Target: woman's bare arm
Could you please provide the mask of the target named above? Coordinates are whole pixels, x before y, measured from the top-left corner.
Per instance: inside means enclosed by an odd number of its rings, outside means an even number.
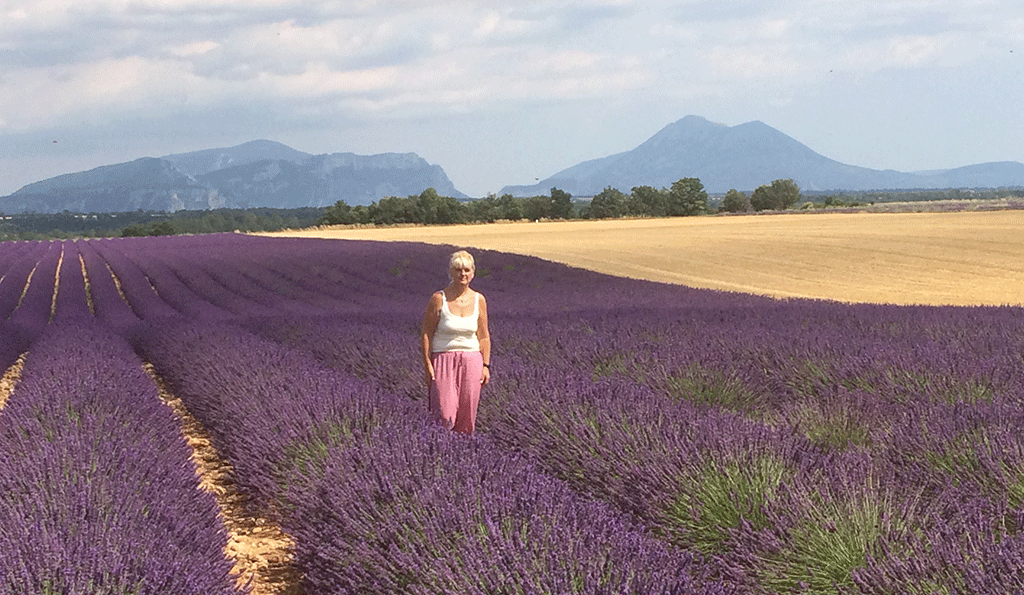
[[[479,300],[479,311],[477,336],[480,346],[481,354],[483,358],[483,362],[489,366],[491,355],[491,341],[489,331],[486,299],[480,293]],[[481,384],[485,385],[489,382],[490,374],[490,368],[485,366],[482,373]]]
[[[421,354],[425,373],[425,377],[428,383],[434,381],[434,372],[431,360],[431,346],[432,338],[437,328],[440,316],[440,310],[442,306],[442,300],[441,293],[438,292],[433,294],[429,300],[422,325],[421,338]]]

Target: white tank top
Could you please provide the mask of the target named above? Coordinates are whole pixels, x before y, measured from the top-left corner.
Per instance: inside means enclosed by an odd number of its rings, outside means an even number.
[[[479,306],[480,293],[476,293],[473,312],[466,316],[459,316],[451,313],[446,296],[442,290],[442,306],[437,327],[433,335],[431,343],[431,351],[435,353],[451,351],[480,351],[480,345],[476,333],[478,328]]]

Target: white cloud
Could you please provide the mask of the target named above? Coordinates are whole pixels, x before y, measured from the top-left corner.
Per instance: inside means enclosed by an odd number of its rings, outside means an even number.
[[[258,84],[272,95],[281,95],[298,98],[314,98],[338,94],[353,95],[384,89],[393,86],[396,78],[396,69],[391,67],[351,71],[336,71],[329,68],[325,63],[312,64],[301,73],[290,75],[279,75],[271,73],[261,73],[257,78]]]
[[[479,41],[499,41],[506,42],[543,32],[552,28],[554,24],[550,18],[542,19],[529,19],[519,18],[495,11],[491,11],[482,16],[471,33],[472,38]]]
[[[7,10],[4,15],[6,19],[18,21],[24,20],[28,18],[29,14],[27,10],[23,7],[20,7],[9,10]]]
[[[810,66],[801,57],[794,54],[789,47],[783,44],[766,44],[755,47],[747,46],[722,46],[711,48],[705,53],[707,71],[712,78],[738,80],[760,80],[793,77],[809,70]]]
[[[326,0],[0,0],[0,127],[7,132],[68,128],[84,122],[95,129],[128,117],[168,122],[205,113],[218,115],[203,121],[245,132],[251,124],[232,115],[250,105],[284,129],[296,122],[314,131],[339,122],[383,122],[444,119],[459,113],[524,113],[545,105],[551,115],[562,106],[660,105],[663,111],[645,117],[675,119],[689,113],[713,112],[728,103],[738,119],[768,119],[762,111],[797,109],[816,93],[826,96],[834,81],[878,80],[888,74],[921,72],[940,80],[958,69],[1024,55],[1024,6],[1011,0],[944,0],[900,1],[864,0],[632,0],[529,0],[513,3],[484,0]]]
[[[168,50],[170,54],[183,58],[191,56],[195,56],[205,54],[221,46],[218,42],[206,40],[208,41],[197,41],[169,47]]]
[[[8,94],[0,102],[6,119],[26,127],[87,114],[100,118],[153,101],[167,107],[166,96],[178,89],[207,100],[298,99],[331,105],[384,107],[392,110],[411,105],[442,110],[492,98],[605,96],[640,83],[644,77],[636,55],[615,56],[612,48],[587,52],[566,28],[568,19],[586,10],[585,23],[603,22],[629,6],[611,3],[565,7],[543,3],[526,4],[498,10],[488,4],[409,2],[390,9],[379,3],[365,3],[353,13],[322,7],[312,16],[287,1],[250,3],[233,1],[195,2],[191,0],[91,1],[76,4],[72,10],[97,29],[82,32],[76,42],[87,50],[18,70],[17,80],[0,86]],[[71,17],[51,3],[39,9],[37,27],[42,26],[44,12],[57,21]],[[58,98],[46,106],[30,105],[26,89]],[[140,43],[143,37],[153,32],[153,20],[178,24],[155,34],[154,43]],[[194,11],[219,18],[197,28]],[[293,16],[278,20],[280,7],[295,8]],[[103,36],[119,26],[118,35]]]
[[[100,124],[124,117],[128,111],[150,109],[157,111],[188,101],[201,103],[213,101],[218,93],[209,85],[199,86],[194,76],[182,69],[179,63],[167,61],[157,62],[135,57],[129,57],[66,67],[22,70],[10,73],[0,87],[0,111],[10,128],[21,130],[49,127],[64,122],[69,118],[80,118]]]

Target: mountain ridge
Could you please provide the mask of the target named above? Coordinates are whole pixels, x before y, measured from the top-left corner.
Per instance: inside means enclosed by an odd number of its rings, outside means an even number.
[[[431,187],[440,194],[461,199],[469,198],[457,190],[440,165],[433,165],[414,153],[385,153],[367,156],[344,152],[309,154],[273,140],[259,139],[233,146],[144,158],[62,175],[32,183],[0,199],[1,212],[118,212],[138,210],[172,211],[186,209],[328,206],[342,199],[351,206],[368,204],[388,196],[416,195]],[[707,191],[716,195],[734,189],[747,192],[778,179],[792,179],[805,191],[854,191],[959,188],[1024,188],[1024,164],[1013,161],[988,162],[947,169],[906,172],[872,169],[845,164],[820,154],[795,139],[756,119],[732,127],[691,114],[667,125],[631,150],[580,162],[534,184],[505,186],[499,193],[520,196],[546,195],[554,186],[578,197],[593,196],[608,186],[627,192],[637,186],[669,187],[684,177],[698,177]]]
[[[1009,187],[1024,186],[1024,164],[1010,161],[970,165],[952,169],[910,173],[893,170],[876,170],[842,163],[824,156],[763,122],[756,120],[730,127],[695,115],[689,115],[666,126],[633,149],[605,157],[585,161],[560,171],[535,184],[505,186],[499,193],[517,196],[530,196],[547,193],[551,187],[557,187],[576,196],[592,196],[609,186],[625,192],[636,186],[669,187],[674,181],[686,177],[698,177],[709,193],[723,193],[730,189],[749,191],[777,179],[794,179],[802,189],[818,191],[861,191],[891,189],[919,189],[957,187]]]
[[[342,199],[352,205],[367,205],[384,197],[414,195],[432,187],[440,193],[458,198],[468,198],[457,190],[439,165],[432,165],[414,153],[386,153],[366,156],[352,153],[308,154],[275,141],[260,139],[235,146],[144,158],[62,175],[29,184],[0,199],[0,212],[119,212],[141,210],[167,211],[265,207],[284,208],[329,206]]]

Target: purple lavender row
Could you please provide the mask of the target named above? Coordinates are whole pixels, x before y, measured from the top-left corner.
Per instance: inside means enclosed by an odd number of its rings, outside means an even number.
[[[1023,353],[1013,311],[964,309],[955,311],[888,310],[874,312],[881,328],[898,321],[908,334],[923,321],[933,325],[925,331],[932,337],[926,347],[915,349],[916,336],[905,345],[914,357],[906,358],[898,343],[905,338],[888,337],[888,350],[869,349],[857,354],[858,333],[833,334],[832,341],[842,346],[815,360],[812,351],[801,353],[806,336],[782,332],[765,335],[779,342],[741,340],[739,337],[722,343],[733,347],[732,357],[711,357],[704,361],[702,371],[718,369],[710,378],[722,378],[729,366],[717,367],[715,361],[744,366],[736,351],[754,361],[764,379],[745,386],[751,396],[768,402],[740,401],[772,414],[777,421],[828,447],[870,446],[875,471],[891,479],[893,486],[867,495],[857,504],[863,511],[875,498],[876,510],[909,518],[898,534],[877,538],[893,552],[896,543],[923,532],[916,546],[903,544],[901,553],[872,559],[870,573],[874,576],[902,577],[904,590],[930,581],[974,584],[966,593],[1017,592],[1020,574],[1003,572],[1008,566],[1000,561],[1019,559],[1022,549],[1013,536],[1016,530],[1002,527],[1003,517],[1018,515],[1021,505],[1019,475],[1007,470],[1024,468],[1020,437],[999,428],[1007,420],[1019,428],[1022,402],[1019,379],[1006,374]],[[590,333],[578,341],[564,340],[565,361],[555,344],[543,352],[555,378],[567,369],[593,370],[594,374],[642,377],[646,364],[670,362],[678,354],[641,349],[621,335],[606,338]],[[827,537],[805,528],[828,520],[830,523],[850,517],[843,513],[855,504],[834,501],[782,500],[763,509],[773,514],[771,527],[805,527],[801,532],[819,541],[822,552],[830,547]],[[720,402],[732,404],[736,386],[715,386],[694,380],[692,369],[688,381],[674,393],[706,402],[708,389],[721,390]],[[870,572],[864,547],[834,574],[818,570],[819,580],[848,582],[860,572]],[[946,556],[942,564],[917,566],[917,575],[899,569],[901,557],[927,561],[930,551],[962,552],[971,543],[973,561]],[[829,466],[839,473],[790,481],[806,494],[821,493],[830,482],[859,483],[842,477],[843,465]],[[975,526],[958,525],[914,509],[914,498],[920,498],[929,511],[944,510],[950,519],[964,518],[967,510],[990,510],[989,517],[973,515]],[[748,546],[759,543],[748,534],[729,547],[735,553],[747,552],[751,559],[766,560],[766,552]],[[815,328],[829,327],[828,316],[850,312],[850,308],[816,307]],[[844,366],[833,366],[829,357],[871,354],[860,358],[856,377]],[[950,431],[941,420],[962,420],[966,414],[974,418],[971,431]],[[520,417],[509,425],[521,434],[520,427],[537,428],[544,434],[545,421]],[[778,547],[780,559],[800,560],[800,547]],[[505,403],[500,411],[527,412],[530,402]],[[799,368],[765,364],[771,360],[751,355],[776,353],[771,363],[798,362]],[[952,313],[957,320],[944,340],[939,330]],[[631,361],[627,355],[653,352],[660,354],[653,360]],[[611,444],[601,457],[628,448],[628,441]],[[577,436],[593,430],[582,424],[563,432]],[[917,380],[912,386],[890,381],[892,377]],[[653,325],[644,325],[641,317],[633,322],[638,332]],[[747,380],[759,375],[756,368],[738,377]],[[526,392],[538,380],[531,378],[519,388]],[[981,334],[984,339],[974,346],[968,338]],[[984,560],[982,573],[970,566]],[[748,321],[745,330],[766,322]],[[873,347],[877,336],[859,346]],[[551,444],[538,449],[551,456]],[[539,362],[527,361],[525,367],[537,367]],[[715,338],[704,324],[707,339]],[[681,345],[695,345],[684,337]],[[527,331],[526,336],[546,336]],[[622,354],[620,358],[596,357]]]
[[[207,273],[217,278],[228,288],[255,299],[266,298],[269,293],[274,300],[281,300],[282,310],[274,313],[315,313],[350,311],[353,305],[351,290],[331,291],[334,284],[317,280],[308,274],[311,268],[316,269],[317,265],[308,263],[303,255],[283,251],[275,244],[248,246],[241,252],[228,244],[219,250],[213,251],[212,258],[200,261]],[[237,272],[232,280],[227,277],[233,267]],[[303,263],[301,267],[296,267],[295,262]]]
[[[111,248],[122,250],[123,255],[134,263],[145,276],[161,299],[186,316],[211,320],[222,320],[232,317],[230,312],[200,297],[172,270],[167,267],[161,260],[151,255],[144,255],[134,250],[129,249],[131,244],[141,243],[141,239],[128,238]]]
[[[0,318],[7,320],[17,307],[28,282],[29,276],[50,246],[50,242],[33,242],[30,250],[21,251],[21,257],[11,264],[0,281]]]
[[[1016,528],[1021,510],[1018,469],[1022,468],[1020,437],[995,427],[996,415],[984,416],[986,442],[963,445],[964,431],[933,440],[933,451],[911,437],[939,429],[937,425],[898,428],[908,439],[899,448],[841,451],[823,450],[784,425],[776,429],[714,409],[662,401],[623,380],[577,378],[575,386],[565,379],[565,369],[552,373],[511,363],[499,389],[491,391],[480,424],[508,447],[525,452],[551,472],[570,481],[578,489],[610,500],[638,514],[650,527],[674,543],[715,553],[730,576],[776,593],[805,586],[811,592],[827,592],[836,583],[851,593],[857,575],[882,576],[902,585],[901,593],[937,583],[988,584],[962,593],[1015,593],[1021,573],[1004,574],[1004,559],[1019,560],[1024,553]],[[908,566],[907,561],[927,561],[934,551],[971,552],[958,560],[947,554],[943,565]],[[1020,406],[1003,410],[1011,427],[1021,427]],[[878,529],[883,519],[890,519],[893,525]],[[966,515],[970,510],[990,513]]]
[[[297,512],[284,525],[298,540],[297,556],[309,571],[310,591],[320,593],[488,594],[508,591],[513,584],[520,593],[578,593],[693,594],[731,593],[735,590],[710,577],[709,568],[690,555],[648,536],[639,525],[602,503],[581,498],[564,483],[537,471],[533,465],[488,440],[455,438],[433,424],[418,431],[409,427],[390,426],[360,445],[328,451],[321,473],[299,473],[284,496]]]
[[[124,246],[137,246],[144,245],[142,240],[99,240],[90,242],[90,247],[94,248],[110,271],[118,280],[128,302],[136,316],[142,319],[169,318],[182,317],[183,313],[174,307],[158,293],[150,280],[134,262],[123,255],[122,251]],[[102,275],[102,269],[97,265],[97,275]],[[115,245],[123,248],[115,250]],[[87,263],[87,270],[92,270]]]
[[[515,583],[526,592],[628,593],[726,593],[691,556],[644,535],[641,529],[606,505],[590,503],[495,444],[486,442],[457,444],[429,420],[422,407],[325,368],[306,355],[226,325],[163,324],[157,332],[143,334],[141,349],[193,414],[207,428],[219,451],[232,462],[238,482],[264,511],[276,511],[282,526],[297,539],[297,556],[310,593],[490,593]]]
[[[418,352],[418,327],[409,317],[387,313],[346,314],[324,314],[308,316],[296,316],[248,317],[240,319],[235,323],[253,333],[292,349],[299,349],[313,356],[321,363],[331,368],[370,382],[386,391],[426,407],[426,394]]]
[[[281,276],[271,271],[262,263],[256,260],[250,261],[231,252],[215,251],[201,262],[201,282],[212,287],[219,301],[203,293],[204,297],[219,304],[237,314],[248,316],[264,313],[268,315],[287,314],[310,314],[336,310],[343,304],[324,295],[290,283]],[[190,284],[198,293],[201,287]],[[173,269],[176,263],[168,262]]]
[[[789,407],[816,400],[828,400],[855,389],[877,395],[881,403],[891,407],[914,406],[921,398],[945,403],[990,401],[994,398],[1016,398],[1024,389],[1024,379],[1013,371],[1022,363],[1024,322],[1017,308],[922,309],[791,303],[757,313],[703,311],[699,309],[636,311],[629,315],[579,312],[566,324],[544,319],[512,319],[503,326],[508,339],[497,346],[531,361],[546,362],[599,375],[622,375],[672,395],[737,410],[758,418],[775,418]]]
[[[81,241],[78,246],[88,275],[89,287],[96,318],[114,329],[124,329],[137,324],[139,319],[123,297],[118,289],[110,268],[97,251],[95,241]],[[152,300],[159,303],[158,297],[153,293]]]
[[[1,374],[14,364],[20,355],[26,351],[28,347],[28,343],[23,336],[21,330],[11,324],[5,320],[0,321],[0,366]]]
[[[223,234],[197,246],[182,243],[179,238],[159,238],[144,242],[124,242],[108,244],[109,248],[119,251],[118,257],[131,258],[148,277],[159,280],[165,287],[156,289],[180,310],[221,320],[231,315],[271,315],[283,312],[311,313],[340,310],[351,306],[349,302],[340,300],[314,281],[310,281],[301,268],[296,275],[295,261],[303,262],[301,258],[283,259],[275,252],[256,252],[252,244],[264,240],[235,234]]]
[[[333,437],[357,439],[394,416],[417,415],[393,397],[357,380],[340,375],[318,364],[302,352],[286,349],[225,323],[195,323],[187,321],[167,320],[154,323],[148,332],[140,333],[137,348],[146,360],[152,362],[171,389],[210,434],[220,453],[234,464],[237,483],[252,495],[259,507],[270,509],[278,495],[281,472],[302,460],[306,448]]]
[[[30,333],[22,326],[11,323],[9,318],[17,307],[26,286],[29,275],[33,270],[48,247],[50,243],[38,242],[1,243],[8,258],[7,265],[0,280],[0,369],[5,370],[29,347]]]
[[[374,366],[374,364],[375,364],[373,359],[365,359],[367,363],[368,366]],[[359,344],[360,341],[355,341],[351,344]],[[233,416],[236,417],[238,416]]]
[[[361,310],[417,312],[422,309],[423,294],[446,283],[443,264],[451,247],[402,243],[337,241],[248,237],[237,234],[222,234],[204,237],[202,243],[190,244],[187,238],[152,238],[112,242],[125,254],[144,262],[154,255],[177,269],[195,267],[214,277],[224,259],[246,264],[235,265],[247,275],[253,270],[268,271],[285,278],[286,284],[266,289],[303,302],[311,293],[327,296],[336,302],[347,303]],[[483,290],[500,298],[508,291],[511,298],[495,300],[509,308],[558,312],[570,307],[577,308],[588,302],[591,289],[607,288],[612,283],[617,294],[638,304],[667,299],[715,301],[718,294],[615,278],[529,258],[481,251],[481,258],[492,258],[493,268],[478,270],[478,282]],[[217,299],[218,293],[241,291],[247,299],[254,299],[254,287],[244,288],[229,282],[206,289],[194,285],[189,288],[206,299]],[[574,291],[562,294],[552,303],[543,286],[572,273]],[[730,294],[730,300],[762,304],[764,299]],[[424,262],[442,264],[432,267],[424,266]]]
[[[36,264],[20,304],[10,316],[10,322],[21,329],[29,342],[35,340],[42,332],[51,319],[58,262],[62,252],[62,242],[50,242],[45,252]]]
[[[82,262],[79,258],[78,242],[66,241],[63,244],[63,254],[59,271],[59,283],[56,289],[53,318],[54,323],[74,323],[80,321],[88,321],[94,318],[89,305],[89,299],[82,267]]]
[[[36,248],[40,242],[0,242],[0,278],[6,274],[10,267]]]
[[[648,347],[631,351],[622,334],[604,334],[608,319],[583,321],[580,340],[572,340],[551,331],[566,325],[541,319],[541,326],[505,337],[505,344],[518,343],[523,346],[554,336],[563,341],[564,351],[574,357],[560,362],[558,343],[532,347],[539,356],[556,362],[551,375],[563,378],[565,370],[590,369],[595,376],[643,372],[635,363],[652,363],[651,359],[634,363],[625,357],[632,353],[657,353],[653,361],[681,362],[673,372],[685,369],[692,376],[678,390],[701,390],[704,400],[709,390],[746,391],[749,396],[738,405],[770,405],[760,411],[772,412],[808,438],[821,441],[821,447],[850,445],[850,438],[872,440],[880,444],[876,472],[895,478],[893,465],[900,465],[906,474],[906,460],[915,451],[911,444],[891,445],[891,437],[907,435],[902,426],[895,426],[887,419],[915,405],[936,409],[935,419],[949,419],[954,403],[996,397],[1020,403],[1019,379],[1008,373],[1020,359],[1020,334],[1012,327],[1020,312],[1014,309],[929,309],[874,307],[859,309],[824,303],[790,302],[759,310],[722,304],[673,311],[663,307],[649,325],[633,311],[632,330],[648,333],[673,315],[689,317],[692,338],[661,332],[659,337],[647,338]],[[929,547],[954,548],[963,546],[952,531],[940,528],[933,518],[914,510],[910,499],[900,497],[900,491],[912,494],[961,477],[961,468],[949,476],[925,466],[924,475],[890,489],[889,512],[903,510],[902,515],[914,517],[917,528],[929,527]],[[988,477],[987,483],[974,484],[992,497],[974,498],[969,490],[959,496],[974,504],[963,504],[966,508],[1017,506],[1006,496],[1012,488],[1012,476],[997,469],[1020,468],[1019,458],[1001,456],[976,475]],[[755,374],[730,378],[736,385],[714,386],[728,366],[713,366],[715,358],[678,360],[678,350],[665,354],[656,350],[667,334],[678,344],[711,343],[729,364],[744,364],[745,358],[755,363],[743,365]],[[325,330],[306,346],[322,359],[342,363],[352,359],[341,353],[331,354],[319,340],[336,329]],[[1006,538],[1006,532],[993,531],[992,522],[1003,517],[996,515],[988,518],[989,525],[973,527],[971,531],[992,537],[983,550]],[[736,332],[716,339],[713,322],[718,316],[752,334],[746,337]],[[840,474],[832,479],[807,477],[805,486],[863,482],[864,476],[845,477]],[[793,516],[806,525],[821,516],[822,506],[812,506]],[[900,557],[894,556],[872,563],[874,571],[898,575],[892,567]],[[948,578],[969,575],[969,568],[946,565]],[[861,434],[857,427],[881,426],[882,435]],[[532,398],[516,407],[502,408],[528,412],[536,404]],[[839,510],[854,505],[837,499],[823,508]],[[537,420],[521,419],[513,425],[519,433]],[[999,572],[983,574],[985,580],[997,584],[1003,577]],[[557,418],[572,408],[563,403],[549,414]],[[846,564],[839,576],[849,582],[854,565]],[[591,429],[580,425],[565,436],[586,435]],[[780,557],[799,561],[799,547]],[[801,411],[809,411],[824,419],[800,419]],[[535,378],[521,391],[534,397]],[[605,478],[608,473],[579,473],[584,478]],[[287,336],[290,343],[299,345],[304,341],[293,332]],[[870,386],[866,378],[878,384],[877,394],[863,392]],[[852,435],[844,437],[842,426],[854,422]],[[1019,443],[1007,442],[1007,453],[1019,451]],[[930,496],[933,504],[952,493]],[[929,574],[923,572],[915,579],[926,584]],[[883,332],[857,330],[865,325]],[[620,359],[595,357],[601,355],[621,355]],[[772,326],[777,317],[783,318],[783,324]],[[987,327],[988,333],[968,332]],[[836,400],[834,408],[822,397]],[[780,503],[768,512],[785,509]],[[895,539],[909,539],[905,531]],[[831,328],[833,335],[816,331]],[[401,350],[401,339],[391,343]],[[780,365],[787,362],[800,364],[796,367]],[[766,399],[770,402],[762,404],[752,399]],[[689,346],[682,354],[696,352]],[[701,369],[687,370],[698,363]],[[856,563],[866,564],[866,557]]]
[[[310,310],[297,300],[290,300],[280,293],[268,291],[260,287],[255,281],[238,272],[238,264],[215,260],[215,254],[209,254],[202,260],[183,258],[184,254],[179,253],[168,257],[161,255],[150,255],[143,268],[160,277],[169,273],[174,275],[200,299],[234,315],[268,315],[281,312]]]
[[[155,386],[128,345],[105,329],[82,321],[71,326],[50,325],[29,353],[20,382],[0,418],[0,592],[11,593],[115,594],[237,594],[224,551],[227,539],[211,494],[201,490],[180,428],[170,409],[161,403]]]
[[[832,384],[847,389],[852,387],[842,385],[858,380],[856,377],[841,378],[842,382],[833,383],[830,379],[834,376],[830,373],[821,374],[821,364],[813,361],[813,351],[802,354],[798,351],[794,354],[801,354],[797,362],[806,363],[796,370],[796,375],[786,376],[786,367],[777,367],[782,374],[775,374],[776,367],[772,366],[773,375],[763,375],[758,379],[762,387],[766,388],[765,395],[779,395],[783,396],[781,404],[776,410],[786,414],[786,408],[793,406],[792,416],[785,419],[800,420],[795,414],[800,412],[801,407],[801,398],[818,393],[827,388],[832,391],[825,394],[845,395],[844,391],[838,391],[834,388],[829,388]],[[784,314],[792,310],[792,304],[784,304],[765,312],[759,312],[755,309],[735,304],[724,304],[720,303],[713,308],[707,303],[700,302],[698,308],[691,311],[687,309],[681,311],[691,317],[695,314],[708,313],[720,315],[728,314],[732,322],[742,323],[743,329],[752,328],[756,331],[761,328],[761,335],[755,334],[755,338],[765,339],[770,338],[772,333],[776,333],[779,329],[773,329],[769,327],[765,327],[764,323],[780,313]],[[622,337],[611,336],[606,338],[603,333],[597,333],[594,327],[597,326],[602,332],[607,325],[606,321],[599,325],[590,325],[590,328],[583,327],[583,331],[592,335],[598,335],[578,344],[584,346],[601,343],[605,346],[609,345],[614,346],[622,347]],[[595,374],[602,375],[610,373],[621,373],[625,371],[624,365],[625,359],[617,360],[613,357],[602,359],[598,358],[589,363]],[[844,340],[847,335],[838,335],[834,341],[843,346],[843,350],[837,351],[833,348],[824,351],[832,356],[841,355],[858,357],[870,363],[870,357],[865,357],[865,353],[871,354],[867,351],[863,352],[854,351],[845,344],[849,342]],[[726,346],[735,343],[729,362],[741,363],[744,357],[737,357],[737,353],[743,355],[745,347],[753,344],[748,340],[744,341],[742,337],[730,337],[719,342]],[[829,315],[843,308],[818,308],[809,312],[809,316],[804,319],[805,327],[807,322],[818,322],[812,328],[820,327],[821,314]],[[527,345],[531,342],[537,343],[538,337],[546,337],[543,327],[531,332],[523,333],[523,339],[518,340],[520,345]],[[772,351],[768,350],[753,359],[759,364],[770,363],[775,365],[786,360],[772,355]],[[857,408],[850,408],[850,411],[856,411],[863,408],[858,406],[871,405],[871,402],[880,402],[876,400],[869,402],[860,397],[851,401],[848,395],[841,403],[850,403]],[[819,413],[831,418],[838,422],[843,420],[844,411],[835,412],[841,415],[837,415],[820,406],[828,403],[818,403]],[[916,323],[915,318],[904,317],[903,321],[896,321],[904,330],[904,334],[913,326],[910,322]],[[864,415],[858,411],[859,418],[858,425],[869,425],[873,419],[869,416]],[[945,388],[955,388],[957,384],[954,380],[947,380],[940,383]],[[876,408],[876,419],[884,419],[886,415],[878,416],[892,409]],[[828,343],[821,343],[822,339],[828,339],[824,337],[806,342],[812,346],[816,343],[831,347]],[[786,339],[801,339],[800,333],[791,333]],[[708,339],[708,334],[695,334],[695,339]],[[663,322],[665,319],[664,314],[680,313],[668,311],[663,308]],[[717,380],[716,375],[712,373],[707,380],[713,381]],[[913,395],[912,386],[910,391],[904,390],[904,395]],[[612,307],[606,307],[603,309],[614,311],[614,303],[612,299]],[[698,318],[701,324],[706,324],[709,321]],[[703,363],[706,369],[710,363],[707,359]],[[614,355],[613,351],[607,350],[603,353]],[[906,375],[906,379],[913,379],[913,374]],[[670,351],[668,355],[675,355],[676,351]],[[513,333],[509,339],[517,339]],[[703,374],[707,374],[707,370],[699,370]],[[692,383],[693,378],[684,378]],[[615,287],[616,291],[623,289],[620,287]],[[625,349],[623,353],[629,353],[629,349]],[[805,424],[804,430],[811,428]],[[391,253],[390,257],[394,258],[394,253]],[[812,369],[806,365],[814,365]],[[567,368],[575,369],[574,365]],[[687,362],[688,367],[693,362]],[[384,261],[389,255],[385,254]],[[853,392],[849,396],[856,396]],[[655,325],[647,328],[656,328]],[[599,355],[601,350],[596,350]],[[708,387],[707,381],[704,388]],[[628,311],[624,307],[622,311]],[[929,351],[922,351],[923,354]],[[506,341],[510,343],[515,341]],[[769,346],[766,342],[765,346]]]
[[[252,270],[268,270],[285,282],[274,284],[274,292],[282,292],[270,299],[278,299],[286,295],[286,303],[301,302],[312,294],[322,296],[315,301],[323,301],[323,296],[328,298],[328,307],[335,310],[348,304],[371,301],[374,296],[352,291],[358,281],[358,277],[338,275],[345,267],[344,258],[329,264],[320,264],[324,258],[323,250],[312,252],[308,250],[281,250],[287,246],[261,238],[224,234],[200,246],[191,246],[173,238],[162,238],[159,253],[138,251],[133,255],[138,259],[152,260],[151,256],[159,258],[165,265],[170,264],[190,289],[205,300],[232,307],[236,311],[247,308],[244,302],[252,300],[253,280],[244,280],[241,288],[233,286],[229,289],[210,278],[220,267],[216,263],[218,254],[235,263],[234,268],[248,272]],[[375,287],[366,286],[364,292],[375,292]],[[157,244],[147,244],[147,250],[153,251]],[[239,290],[246,298],[239,301]],[[238,265],[249,260],[250,266]],[[297,271],[295,263],[303,263]],[[253,304],[249,304],[248,309],[253,309]]]
[[[335,309],[338,304],[325,296],[302,289],[271,273],[261,263],[254,263],[250,266],[239,266],[239,260],[244,262],[247,251],[238,251],[238,243],[246,244],[246,237],[235,234],[222,234],[220,243],[213,241],[197,246],[182,243],[178,238],[161,238],[145,243],[136,242],[113,244],[109,246],[135,262],[146,276],[154,280],[158,292],[180,310],[195,316],[203,316],[212,319],[224,319],[236,314],[272,314],[280,312],[322,312],[326,308]],[[228,252],[220,256],[225,247]]]
[[[1019,475],[1011,470],[1024,468],[1020,434],[1002,429],[1006,423],[1019,428],[1024,394],[1014,370],[1022,355],[1020,315],[1011,309],[917,309],[873,308],[870,317],[851,316],[858,309],[820,304],[804,309],[803,304],[768,311],[736,326],[755,335],[718,340],[712,320],[690,313],[715,357],[686,357],[703,336],[693,332],[675,337],[677,345],[665,350],[665,341],[672,338],[671,326],[655,340],[647,329],[659,328],[656,318],[646,322],[642,314],[621,321],[638,336],[647,334],[645,347],[621,333],[604,336],[597,323],[575,338],[562,336],[520,359],[524,370],[545,367],[551,372],[532,375],[510,393],[530,395],[528,399],[501,404],[496,413],[519,415],[509,423],[509,436],[522,437],[522,428],[533,428],[546,439],[552,432],[550,421],[521,415],[537,409],[535,386],[545,376],[558,379],[569,370],[589,370],[593,375],[646,380],[658,372],[652,365],[684,361],[685,377],[672,396],[706,404],[740,404],[743,412],[758,412],[831,450],[869,447],[875,471],[891,479],[893,485],[873,495],[880,510],[911,518],[892,543],[910,539],[915,529],[925,533],[918,544],[895,556],[877,556],[869,565],[874,576],[903,576],[905,589],[930,581],[967,581],[973,593],[1015,593],[1021,575],[1005,572],[1004,558],[1018,560],[1021,550],[1013,528],[1002,527],[1002,519],[1020,513]],[[763,509],[776,515],[770,525],[785,527],[779,516],[789,516],[788,526],[811,526],[828,518],[820,511],[832,508],[832,523],[849,516],[841,513],[853,504],[838,502],[811,505],[783,500]],[[976,550],[955,565],[947,555],[940,572],[935,564],[920,566],[916,576],[899,569],[901,556],[927,561],[929,551],[962,552],[968,543]],[[832,337],[813,337],[815,331],[786,332],[784,324],[758,337],[757,326],[769,327],[780,317],[816,322],[811,329],[832,328]],[[974,526],[958,526],[913,509],[913,499],[922,495],[921,501],[932,510],[943,510],[952,519],[964,518],[966,510],[990,510],[988,518],[974,514]],[[843,465],[830,465],[839,475],[805,476],[804,493],[820,493],[829,482],[858,483],[842,476]],[[840,575],[818,574],[827,582],[843,577],[847,584],[868,565],[864,547]],[[566,391],[548,416],[555,420],[579,408],[573,391]],[[545,327],[530,329],[528,325],[505,339],[542,341],[551,336]],[[759,542],[748,535],[729,548],[759,561],[766,553],[748,546]],[[598,462],[630,448],[630,439],[614,441],[590,460]],[[887,330],[885,338],[835,324],[830,318]],[[557,444],[544,442],[537,450],[558,465],[572,458],[558,455]],[[561,430],[564,436],[585,436],[594,432],[591,421]],[[799,559],[800,547],[780,548],[779,559]],[[951,431],[947,422],[972,418],[967,430]],[[826,550],[828,538],[803,530]],[[607,473],[591,470],[579,474],[585,478],[604,477]],[[731,371],[734,384],[714,384]],[[576,451],[593,454],[594,444],[587,442]],[[804,348],[813,343],[831,348],[817,350]],[[857,365],[834,365],[846,357]],[[982,573],[970,566],[984,559]],[[601,428],[623,425],[614,418]],[[669,404],[654,409],[663,414]]]

